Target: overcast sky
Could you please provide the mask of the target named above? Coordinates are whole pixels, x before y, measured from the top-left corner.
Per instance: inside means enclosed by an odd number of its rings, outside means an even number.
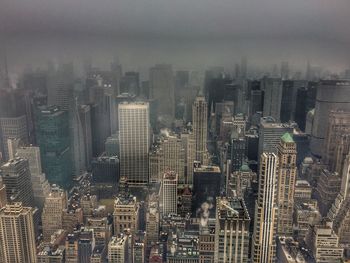
[[[37,61],[48,59],[51,55],[55,57],[76,57],[90,55],[103,63],[109,56],[118,55],[122,62],[133,68],[142,67],[149,63],[166,62],[174,63],[180,66],[195,66],[201,64],[227,65],[242,55],[247,55],[250,61],[268,65],[286,59],[298,65],[307,59],[339,70],[343,67],[348,67],[350,63],[350,0],[344,0],[0,0],[0,14],[1,38],[6,37],[6,49],[13,67],[26,63],[35,65]]]

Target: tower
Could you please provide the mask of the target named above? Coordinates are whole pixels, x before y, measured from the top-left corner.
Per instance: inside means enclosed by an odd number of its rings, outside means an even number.
[[[14,203],[10,205],[6,205],[3,209],[0,210],[0,254],[2,257],[3,262],[14,262],[12,263],[31,262],[36,263],[37,261],[34,229],[32,207],[23,207],[21,203]]]
[[[207,141],[207,123],[208,105],[203,96],[198,96],[195,100],[195,101],[192,108],[193,124],[193,131],[195,139],[195,144],[196,160],[202,162],[200,163],[204,164],[207,147],[206,145]]]
[[[140,102],[138,103],[124,103],[119,105],[118,110],[118,115],[120,139],[120,175],[127,178],[128,182],[135,185],[148,184],[148,157],[150,145],[149,113],[149,103]]]
[[[252,245],[252,262],[257,263],[271,263],[275,262],[276,252],[276,246],[277,210],[276,196],[277,192],[278,157],[273,153],[264,153],[261,155],[260,162],[259,192],[255,207],[255,217],[253,238]]]
[[[293,218],[294,197],[296,178],[297,174],[296,161],[296,144],[292,137],[289,133],[285,133],[281,138],[280,143],[277,148],[277,154],[279,162],[278,178],[277,183],[278,216],[278,228],[277,233],[281,236],[292,236],[293,228],[292,224]]]
[[[282,98],[282,80],[279,78],[264,78],[262,81],[262,88],[264,92],[263,116],[265,117],[270,116],[279,121],[280,119],[281,104]]]

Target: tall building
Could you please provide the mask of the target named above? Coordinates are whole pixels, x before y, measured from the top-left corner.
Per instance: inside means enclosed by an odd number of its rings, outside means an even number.
[[[40,152],[40,148],[35,146],[29,146],[27,147],[21,147],[17,148],[17,156],[28,160],[31,177],[32,186],[34,197],[35,204],[38,208],[42,209],[44,204],[45,198],[50,192],[50,186],[48,181],[45,176],[45,175],[42,171],[41,159]]]
[[[68,113],[55,106],[50,107],[41,107],[37,110],[36,121],[36,127],[37,143],[40,148],[43,172],[46,174],[48,181],[52,184],[57,184],[63,187],[67,187],[71,184],[72,176],[72,155],[71,150]]]
[[[281,138],[280,144],[278,146],[277,154],[279,162],[279,166],[277,184],[278,215],[278,225],[277,234],[280,236],[292,236],[293,232],[293,218],[294,198],[296,179],[297,175],[296,156],[296,145],[292,137],[289,133],[285,133]]]
[[[317,90],[315,112],[312,129],[310,146],[312,154],[319,157],[322,156],[324,141],[327,129],[328,120],[326,116],[328,116],[331,110],[339,110],[350,111],[350,102],[348,99],[350,96],[350,82],[347,80],[321,80],[318,86]]]
[[[178,200],[177,196],[178,176],[175,172],[169,170],[164,173],[164,176],[162,182],[162,188],[161,192],[162,198],[161,202],[162,206],[162,212],[163,216],[165,216],[169,214],[177,214],[177,204]]]
[[[259,133],[259,148],[258,150],[259,158],[263,152],[266,152],[277,153],[277,147],[280,141],[280,138],[287,132],[291,134],[293,134],[293,130],[295,125],[294,123],[280,123],[278,122],[274,119],[270,117],[265,117],[267,118],[261,118],[260,122]]]
[[[108,245],[108,262],[113,263],[127,263],[129,258],[129,253],[128,255],[129,250],[128,245],[128,236],[126,235],[121,235],[117,237],[116,236],[112,237]]]
[[[112,184],[116,185],[119,181],[120,176],[119,175],[119,160],[117,156],[100,156],[102,157],[94,158],[92,161],[92,176],[93,182],[98,183],[103,183]]]
[[[278,157],[273,153],[266,153],[264,152],[260,159],[260,169],[258,198],[255,207],[254,230],[252,242],[252,262],[257,263],[270,263],[275,262],[276,254],[276,241],[277,219],[277,199],[276,201],[277,190]]]
[[[270,116],[277,120],[278,121],[280,121],[281,104],[282,98],[282,80],[279,78],[264,78],[261,83],[262,85],[262,89],[264,92],[263,116],[266,117]]]
[[[43,235],[44,241],[48,242],[51,240],[51,236],[58,230],[63,228],[63,211],[67,206],[67,199],[65,191],[57,187],[53,187],[50,193],[46,196],[43,210],[42,215],[42,223]]]
[[[15,138],[19,140],[24,144],[28,143],[28,133],[27,126],[26,117],[27,116],[23,115],[22,116],[14,117],[4,117],[0,118],[0,137],[1,135],[0,141],[2,144],[0,150],[2,149],[3,153],[2,159],[6,161],[7,160],[9,159],[8,138]]]
[[[139,103],[120,104],[118,110],[118,115],[120,139],[120,172],[121,176],[126,177],[129,183],[137,185],[143,184],[147,184],[149,180],[148,175],[148,157],[150,145],[149,108],[149,104],[141,102]]]
[[[156,100],[157,105],[157,109],[158,115],[162,115],[170,117],[171,119],[174,118],[175,112],[175,103],[174,82],[174,78],[172,69],[171,65],[160,64],[156,65],[150,69],[150,85],[151,91],[150,98]]]
[[[21,203],[14,203],[10,205],[6,205],[3,209],[0,210],[0,253],[2,262],[11,262],[15,263],[30,262],[36,263],[37,261],[34,228],[32,207],[23,207]]]
[[[159,230],[160,224],[159,226],[160,221],[159,200],[159,196],[155,194],[151,194],[149,198],[148,203],[146,215],[146,226],[147,244],[147,248],[149,248],[153,245],[157,243],[159,240]]]
[[[350,131],[350,111],[348,112],[337,110],[333,111],[332,109],[329,114],[327,128],[324,141],[324,149],[323,153],[322,158],[329,166],[331,171],[335,171],[341,174],[343,166],[342,165],[344,161],[346,156],[349,152],[350,148],[350,139],[349,135]]]
[[[246,207],[245,206],[243,199],[222,197],[223,198],[217,198],[216,219],[215,236],[215,257],[214,262],[221,263],[248,263],[249,239],[249,234],[250,218]]]
[[[207,130],[208,126],[207,121],[208,117],[208,105],[203,96],[198,96],[195,100],[195,101],[192,108],[193,126],[193,131],[195,140],[195,144],[196,160],[201,162],[203,165],[205,161],[205,157],[207,150]]]
[[[31,175],[30,173],[28,161],[25,159],[20,158],[16,158],[9,161],[1,166],[0,172],[0,176],[1,176],[4,184],[6,185],[7,199],[10,202],[21,202],[25,206],[34,207],[34,197],[32,189]]]

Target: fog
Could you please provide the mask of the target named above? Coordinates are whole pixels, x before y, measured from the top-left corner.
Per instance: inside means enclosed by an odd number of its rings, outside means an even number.
[[[217,65],[232,67],[243,55],[247,55],[249,63],[268,67],[283,60],[288,60],[292,66],[301,70],[305,69],[307,59],[316,65],[325,66],[336,72],[350,66],[350,53],[348,47],[350,43],[350,15],[350,0],[295,0],[291,1],[283,0],[178,0],[174,1],[166,0],[59,0],[0,0],[1,52],[7,54],[10,71],[18,72],[28,65],[35,67],[45,65],[48,59],[53,59],[58,62],[73,60],[77,65],[85,58],[90,57],[97,66],[107,67],[114,56],[117,56],[125,69],[133,69],[142,71],[152,64],[165,62],[174,64],[175,68],[204,68]]]

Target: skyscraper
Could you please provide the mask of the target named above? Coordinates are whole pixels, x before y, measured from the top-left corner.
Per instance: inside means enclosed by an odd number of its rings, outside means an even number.
[[[16,117],[0,118],[0,136],[1,136],[0,140],[2,143],[0,150],[3,149],[3,155],[2,157],[5,161],[9,159],[8,139],[11,138],[15,138],[19,140],[24,144],[28,142],[28,132],[27,128],[26,115]]]
[[[221,263],[248,263],[249,238],[249,232],[250,218],[246,207],[245,206],[243,199],[221,197],[223,198],[217,198],[216,218],[215,237],[215,258],[214,262]]]
[[[262,85],[262,89],[264,92],[263,116],[265,117],[270,116],[274,118],[278,121],[280,120],[281,105],[282,97],[282,80],[279,78],[264,78],[261,83]]]
[[[21,263],[26,262],[37,263],[33,218],[32,207],[23,207],[21,203],[15,203],[10,205],[6,205],[6,207],[0,210],[0,252],[2,262]]]
[[[294,197],[295,188],[297,172],[296,161],[296,144],[292,137],[289,133],[285,133],[281,138],[280,144],[278,146],[277,154],[279,162],[279,166],[277,184],[278,215],[278,227],[277,231],[278,235],[283,236],[292,236],[293,232],[293,219]]]
[[[32,186],[34,197],[35,204],[38,208],[42,209],[44,202],[45,198],[50,192],[50,186],[47,179],[46,179],[45,175],[42,171],[41,159],[40,152],[40,148],[35,146],[29,146],[27,147],[21,147],[17,148],[17,156],[28,160],[31,177]]]
[[[67,205],[66,193],[57,186],[52,188],[52,189],[48,196],[46,197],[42,214],[42,221],[43,235],[44,241],[48,242],[51,240],[51,236],[58,230],[63,228],[63,209],[65,209]]]
[[[47,178],[51,184],[57,184],[63,187],[67,187],[70,185],[72,178],[72,161],[71,144],[69,128],[69,122],[68,113],[55,106],[50,107],[41,107],[37,110],[36,119],[36,128],[37,142],[40,148],[43,171],[47,176]]]
[[[198,96],[195,100],[195,101],[192,108],[193,124],[193,131],[195,139],[196,160],[201,162],[203,165],[206,158],[207,146],[207,125],[208,105],[206,101],[205,102],[205,97],[201,96]]]
[[[178,199],[177,197],[178,175],[173,171],[166,171],[163,178],[162,183],[162,191],[161,189],[162,197],[162,201],[161,199],[162,207],[162,212],[163,216],[166,216],[171,213],[173,214],[177,214],[177,203]]]
[[[17,158],[9,161],[1,166],[0,172],[0,176],[1,176],[4,184],[6,185],[7,199],[10,202],[21,202],[25,206],[34,207],[34,197],[32,187],[31,176],[27,159]]]
[[[311,138],[310,146],[312,154],[318,156],[322,156],[323,146],[326,133],[328,120],[326,116],[328,116],[331,110],[339,110],[350,111],[350,102],[348,98],[350,97],[350,82],[347,80],[321,80],[317,88],[316,103],[315,110],[315,114],[313,122]]]
[[[264,153],[261,156],[260,160],[259,193],[256,201],[255,210],[254,229],[252,245],[252,262],[257,263],[271,263],[275,261],[276,253],[276,246],[277,210],[277,199],[276,201],[277,187],[278,159],[274,153]]]
[[[127,178],[129,183],[137,185],[147,184],[149,180],[148,175],[148,157],[150,145],[149,110],[149,103],[140,102],[138,103],[125,103],[119,105],[118,115],[120,138],[120,175]]]
[[[173,73],[171,65],[159,64],[150,69],[150,81],[151,91],[150,98],[156,100],[157,105],[157,109],[158,115],[162,115],[170,117],[171,119],[174,118],[175,112],[175,101],[174,84],[174,80]]]

